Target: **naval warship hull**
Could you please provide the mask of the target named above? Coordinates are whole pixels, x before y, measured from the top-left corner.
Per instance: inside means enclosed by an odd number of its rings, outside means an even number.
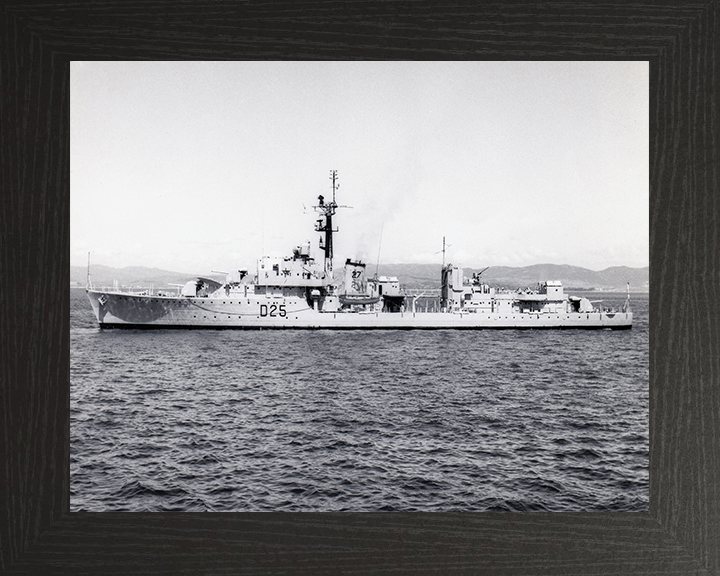
[[[303,301],[299,302],[283,299],[265,300],[234,300],[226,298],[186,298],[137,295],[121,292],[88,290],[88,298],[101,328],[159,329],[185,328],[190,329],[592,329],[629,329],[632,325],[632,313],[598,311],[578,313],[485,313],[478,311],[441,312],[319,311],[310,307]]]

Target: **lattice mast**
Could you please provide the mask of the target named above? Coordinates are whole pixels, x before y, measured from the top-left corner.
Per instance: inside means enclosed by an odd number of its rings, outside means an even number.
[[[325,202],[323,194],[318,197],[318,205],[314,207],[315,209],[322,217],[316,221],[315,231],[325,233],[320,239],[320,247],[324,252],[324,268],[326,275],[331,275],[333,266],[333,232],[339,231],[333,228],[332,218],[335,214],[338,207],[336,203],[336,191],[339,186],[337,174],[337,170],[330,171],[330,178],[332,181],[332,202]]]

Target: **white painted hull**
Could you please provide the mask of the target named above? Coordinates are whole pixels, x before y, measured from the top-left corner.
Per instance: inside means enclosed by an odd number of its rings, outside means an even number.
[[[322,312],[309,307],[306,301],[298,298],[205,298],[163,297],[88,290],[88,296],[99,325],[104,328],[175,328],[302,329],[475,329],[494,328],[535,329],[568,328],[591,329],[630,329],[632,324],[632,312],[548,313],[505,313],[475,312],[455,313],[423,312]]]

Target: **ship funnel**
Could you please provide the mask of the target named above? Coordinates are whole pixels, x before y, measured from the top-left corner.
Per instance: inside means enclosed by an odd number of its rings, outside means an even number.
[[[354,262],[347,258],[345,265],[345,294],[350,295],[363,295],[367,294],[367,283],[365,273],[366,264],[358,261]]]

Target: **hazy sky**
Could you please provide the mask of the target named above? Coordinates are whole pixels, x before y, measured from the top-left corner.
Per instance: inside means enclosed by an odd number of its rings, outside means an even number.
[[[292,247],[308,239],[317,247],[314,206],[318,195],[332,196],[329,170],[339,170],[338,204],[352,207],[337,210],[336,267],[348,257],[383,263],[441,263],[442,236],[448,237],[447,262],[472,267],[550,263],[575,265],[597,270],[616,265],[647,266],[649,261],[649,68],[647,62],[361,62],[357,63],[313,62],[74,62],[71,66],[71,264],[85,266],[90,251],[92,263],[113,266],[141,265],[197,274],[253,266],[256,258],[264,254],[290,255]]]

